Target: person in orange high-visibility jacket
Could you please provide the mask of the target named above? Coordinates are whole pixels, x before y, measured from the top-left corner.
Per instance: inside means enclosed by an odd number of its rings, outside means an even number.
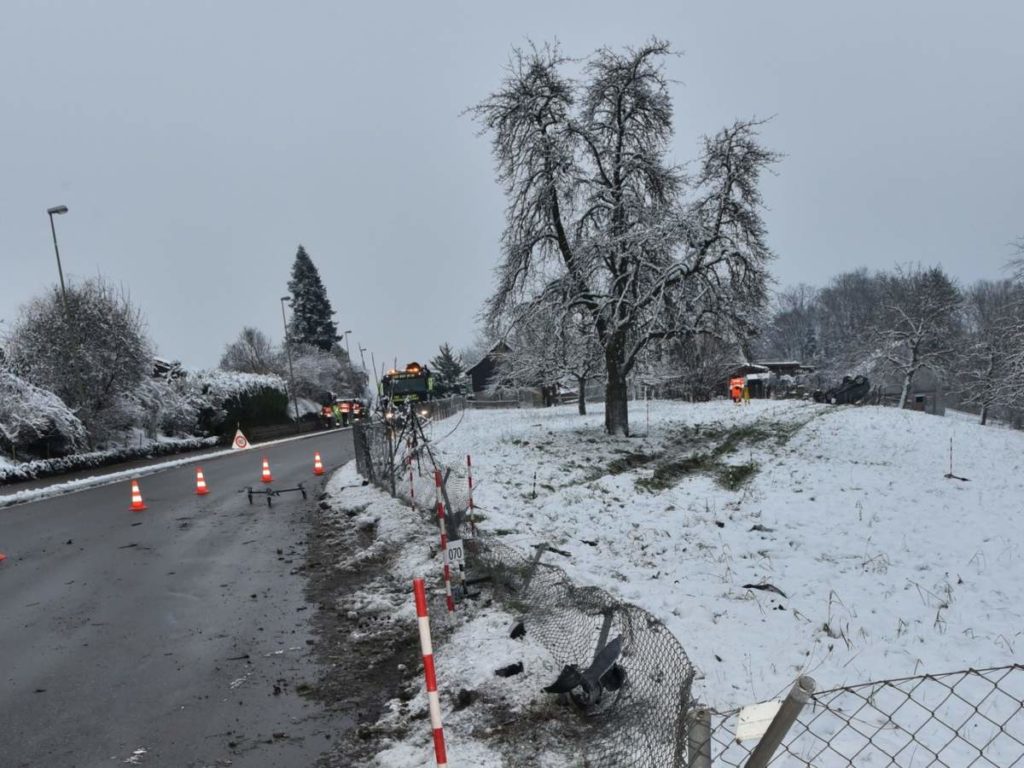
[[[730,380],[730,396],[734,403],[740,404],[744,385],[744,379],[741,377],[735,377]]]
[[[351,407],[351,403],[344,401],[340,404],[341,413],[342,417],[342,426],[348,426],[349,424]]]

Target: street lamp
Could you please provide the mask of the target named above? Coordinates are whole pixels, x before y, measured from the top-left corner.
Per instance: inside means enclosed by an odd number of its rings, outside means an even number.
[[[363,394],[369,394],[368,375],[365,363],[364,353],[368,350],[360,344],[357,344],[361,358],[361,364],[363,376]]]
[[[289,368],[290,380],[290,386],[295,416],[296,426],[298,429],[299,423],[299,414],[295,386],[293,365],[288,334],[288,329],[285,311],[285,303],[291,300],[289,296],[280,297],[285,345]]]
[[[60,281],[63,309],[67,317],[66,292],[59,252],[53,217],[55,215],[61,215],[68,212],[68,207],[64,205],[60,205],[47,209],[50,222]]]
[[[346,352],[349,357],[349,361],[351,362],[349,342],[348,338],[352,331],[351,330],[347,330],[343,332],[343,336],[346,344]]]

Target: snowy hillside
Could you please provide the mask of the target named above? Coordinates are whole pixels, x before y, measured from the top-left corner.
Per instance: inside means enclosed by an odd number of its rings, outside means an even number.
[[[472,454],[483,529],[525,549],[543,538],[571,556],[546,555],[579,582],[601,586],[663,618],[701,671],[695,695],[713,707],[726,708],[769,698],[785,690],[801,672],[829,687],[881,678],[1013,662],[1024,639],[1024,611],[1018,598],[1024,571],[1024,433],[885,408],[838,408],[793,402],[755,401],[752,405],[651,403],[649,436],[643,403],[633,404],[631,420],[638,437],[609,440],[601,433],[602,413],[579,418],[572,409],[467,412],[457,430],[446,436],[456,418],[433,427],[448,458]],[[954,474],[970,480],[948,479],[950,437],[954,448]]]

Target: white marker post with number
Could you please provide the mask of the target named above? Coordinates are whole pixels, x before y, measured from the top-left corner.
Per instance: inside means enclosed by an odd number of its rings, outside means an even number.
[[[462,539],[447,541],[446,556],[446,564],[450,571],[458,572],[460,585],[464,600],[466,591],[465,574],[465,551]]]

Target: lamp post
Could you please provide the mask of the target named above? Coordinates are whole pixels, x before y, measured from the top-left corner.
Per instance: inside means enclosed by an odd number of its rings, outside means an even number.
[[[361,365],[363,377],[363,388],[364,394],[369,394],[368,375],[366,367],[364,354],[367,349],[360,344],[357,345],[361,356]]]
[[[290,386],[295,416],[296,426],[298,429],[299,421],[299,415],[297,403],[297,398],[295,390],[294,374],[286,316],[285,311],[285,303],[291,300],[289,296],[280,297],[283,324],[284,330],[284,340],[289,368],[290,382]]]
[[[349,342],[349,338],[348,338],[352,331],[351,330],[347,330],[343,332],[343,336],[345,341],[346,347],[346,353],[349,358],[349,362],[351,363],[350,349]]]
[[[47,213],[49,217],[58,268],[62,298],[62,303],[65,315],[67,316],[66,292],[59,252],[58,244],[53,217],[55,215],[61,215],[68,212],[68,207],[64,205],[60,205],[47,209]]]

